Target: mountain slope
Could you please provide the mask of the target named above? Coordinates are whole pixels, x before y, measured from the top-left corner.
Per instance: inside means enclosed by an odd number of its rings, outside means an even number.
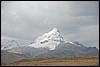
[[[19,48],[15,48],[7,50],[8,52],[21,54],[27,57],[33,57],[34,59],[34,57],[42,54],[50,52],[49,51],[49,49],[45,48],[41,48],[43,47],[39,48],[29,47],[17,47]]]
[[[70,56],[94,56],[99,54],[99,52],[97,48],[95,47],[78,47],[74,44],[70,43],[64,43],[59,45],[54,49],[56,50],[53,50],[45,54],[40,55],[36,56],[37,58],[42,57],[57,57]]]
[[[10,63],[23,59],[25,59],[25,57],[19,54],[12,53],[5,51],[1,50],[1,62],[4,63]]]

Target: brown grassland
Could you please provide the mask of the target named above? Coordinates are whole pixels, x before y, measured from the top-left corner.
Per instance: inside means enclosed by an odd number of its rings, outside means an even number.
[[[13,62],[15,63],[11,63],[5,64],[6,63],[1,63],[1,66],[98,66],[99,64],[99,56],[74,56],[70,57],[61,57],[47,58],[32,58],[24,59],[19,61]]]

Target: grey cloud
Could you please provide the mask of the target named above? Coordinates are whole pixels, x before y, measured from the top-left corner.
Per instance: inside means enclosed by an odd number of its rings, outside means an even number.
[[[28,40],[33,40],[37,37],[47,32],[48,32],[54,28],[52,27],[57,27],[60,31],[63,37],[68,38],[72,40],[79,40],[81,39],[84,44],[83,40],[87,41],[87,44],[91,42],[92,43],[93,41],[93,45],[95,42],[97,47],[98,43],[98,27],[97,27],[99,23],[99,2],[97,1],[75,1],[77,2],[71,1],[31,1],[33,2],[25,1],[27,2],[19,1],[2,1],[1,4],[1,36],[5,36],[13,38]],[[91,33],[93,33],[96,35],[90,38],[86,37]],[[94,31],[92,30],[90,29],[94,29]],[[87,32],[87,34],[84,33]],[[89,30],[91,31],[88,31]]]
[[[71,14],[74,16],[93,16],[98,15],[99,9],[98,10],[99,6],[99,2],[97,1],[79,1],[75,2],[70,3],[72,4],[71,7],[72,5],[71,9],[75,11],[71,11]],[[73,8],[73,6],[74,6],[74,7]]]
[[[68,39],[81,41],[79,42],[83,42],[84,45],[88,46],[100,46],[96,43],[99,43],[99,35],[98,37],[99,33],[99,26],[97,25],[92,25],[94,26],[89,26],[80,28],[80,30],[75,33],[70,34],[65,37]],[[98,48],[99,48],[100,47],[98,47]]]

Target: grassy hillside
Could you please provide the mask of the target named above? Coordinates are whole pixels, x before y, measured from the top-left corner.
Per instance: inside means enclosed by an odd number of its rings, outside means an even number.
[[[3,62],[2,66],[98,66],[99,64],[99,56],[74,56],[72,57],[61,57],[47,58],[35,58],[23,59],[23,60],[12,63],[4,64]]]
[[[25,59],[25,57],[20,55],[21,54],[11,53],[6,51],[2,51],[1,49],[1,61],[3,64],[6,63],[10,63],[21,60],[21,59]]]

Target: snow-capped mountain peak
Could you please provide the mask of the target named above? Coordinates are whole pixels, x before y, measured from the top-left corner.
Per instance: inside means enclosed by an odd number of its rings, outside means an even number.
[[[80,42],[76,41],[72,41],[67,39],[63,39],[63,38],[60,33],[60,32],[57,28],[53,28],[50,32],[46,33],[41,36],[40,35],[37,39],[27,46],[28,45],[18,45],[18,43],[14,40],[8,40],[8,41],[7,43],[3,43],[1,46],[2,51],[3,50],[7,50],[9,52],[21,54],[26,56],[27,57],[55,57],[59,56],[57,57],[64,56],[91,56],[98,55],[99,53],[98,49],[94,47],[87,47],[83,46]],[[52,50],[54,51],[51,51]]]
[[[73,41],[74,44],[79,47],[84,47],[82,44],[77,41]]]
[[[49,33],[48,31],[48,35],[59,33],[57,29],[57,28],[54,27],[53,30],[52,29]]]
[[[6,43],[2,45],[1,50],[5,50],[14,48],[15,47],[19,47],[19,43],[18,45],[17,41],[13,40],[8,40],[8,42],[6,42]]]
[[[53,30],[49,31],[51,32],[46,33],[41,36],[40,36],[34,41],[35,42],[27,46],[38,48],[41,47],[47,47],[51,49],[49,50],[54,50],[56,46],[60,44],[61,41],[63,41],[63,38],[60,34],[59,30],[58,29],[54,27]]]

